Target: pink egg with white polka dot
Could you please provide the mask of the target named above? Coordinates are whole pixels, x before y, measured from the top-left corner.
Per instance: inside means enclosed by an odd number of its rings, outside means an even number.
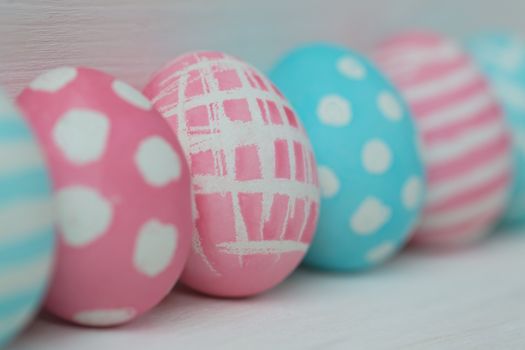
[[[178,135],[190,168],[192,179],[194,227],[193,249],[182,277],[183,282],[196,290],[213,295],[231,297],[249,296],[270,289],[285,279],[300,263],[312,239],[318,217],[319,188],[313,151],[304,130],[290,104],[267,78],[246,63],[219,52],[198,52],[182,56],[169,64],[154,76],[145,91]]]
[[[28,118],[40,141],[48,160],[54,182],[59,239],[57,266],[46,303],[47,311],[64,319],[81,325],[102,327],[122,324],[151,309],[167,295],[179,277],[190,250],[191,228],[190,180],[186,162],[176,137],[164,120],[141,93],[125,83],[97,70],[86,68],[59,68],[43,74],[33,81],[18,97],[18,103]]]

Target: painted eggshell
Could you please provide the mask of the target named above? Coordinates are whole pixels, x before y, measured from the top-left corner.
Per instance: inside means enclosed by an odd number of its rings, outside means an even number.
[[[19,96],[18,102],[28,117],[42,143],[50,163],[55,189],[59,238],[59,250],[57,266],[45,307],[55,315],[78,324],[92,326],[109,326],[125,323],[155,306],[171,289],[181,273],[190,248],[191,218],[189,173],[176,137],[163,119],[142,94],[125,83],[99,71],[87,68],[59,68],[43,74],[33,81]]]
[[[0,91],[0,348],[16,335],[30,320],[39,307],[51,274],[54,250],[53,211],[51,186],[43,156],[35,139],[25,121],[4,94]]]
[[[317,160],[322,197],[319,223],[314,240],[305,260],[306,264],[316,267],[338,270],[358,270],[378,265],[396,253],[408,238],[418,218],[425,189],[424,171],[418,149],[415,128],[405,105],[395,89],[367,59],[349,50],[327,44],[314,44],[293,51],[282,59],[274,68],[270,76],[275,83],[289,100],[301,118],[312,141]]]
[[[513,154],[514,174],[510,197],[502,221],[503,225],[525,225],[525,42],[509,35],[495,33],[482,35],[472,38],[468,43],[468,49],[488,79],[503,108],[507,123],[510,127],[513,143]]]
[[[309,141],[292,108],[266,77],[242,61],[218,52],[199,52],[185,55],[172,62],[155,75],[145,91],[179,136],[192,175],[194,226],[193,251],[183,274],[182,281],[196,290],[217,296],[238,297],[256,294],[275,286],[291,273],[301,261],[311,241],[318,215],[319,189],[314,158]]]
[[[428,182],[428,194],[421,224],[414,236],[414,242],[436,246],[455,245],[478,239],[488,233],[503,211],[507,199],[511,173],[510,139],[501,109],[485,78],[481,73],[470,56],[457,44],[438,35],[427,33],[410,33],[395,37],[381,45],[376,52],[377,61],[399,88],[410,106],[424,145],[424,160],[427,168]]]

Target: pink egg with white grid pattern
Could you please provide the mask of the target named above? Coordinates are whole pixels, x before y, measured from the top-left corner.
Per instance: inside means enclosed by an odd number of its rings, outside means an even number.
[[[198,291],[216,296],[233,297],[249,296],[268,290],[285,279],[300,263],[312,239],[318,215],[319,199],[319,188],[313,151],[303,128],[288,102],[266,77],[244,62],[219,52],[196,52],[179,57],[157,73],[146,88],[145,93],[177,133],[189,164],[192,181],[194,226],[193,249],[182,277],[183,283]]]
[[[18,103],[28,118],[40,141],[49,163],[54,184],[59,238],[58,255],[56,269],[46,303],[46,309],[51,313],[64,319],[81,325],[101,327],[122,324],[151,309],[168,294],[179,277],[190,250],[191,232],[191,204],[189,171],[179,144],[171,129],[145,96],[125,83],[97,70],[86,68],[59,68],[43,74],[33,81],[18,97]]]
[[[456,43],[438,35],[427,33],[410,33],[390,39],[376,50],[376,60],[398,87],[410,106],[420,134],[423,148],[423,157],[427,170],[428,189],[427,200],[420,226],[415,233],[413,242],[431,245],[453,245],[473,241],[487,234],[502,213],[508,196],[512,164],[510,148],[510,136],[506,127],[502,110],[486,79],[477,67],[472,58]]]

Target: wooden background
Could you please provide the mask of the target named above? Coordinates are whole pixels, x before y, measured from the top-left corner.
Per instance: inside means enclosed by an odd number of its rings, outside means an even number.
[[[421,27],[436,29],[455,36],[464,37],[474,32],[491,28],[502,28],[525,34],[525,1],[518,0],[288,0],[24,0],[0,0],[0,81],[12,95],[16,93],[42,70],[62,65],[87,65],[106,70],[140,87],[154,70],[182,52],[198,49],[220,49],[236,55],[266,70],[280,54],[297,44],[309,41],[328,40],[366,49],[386,35],[402,29]]]

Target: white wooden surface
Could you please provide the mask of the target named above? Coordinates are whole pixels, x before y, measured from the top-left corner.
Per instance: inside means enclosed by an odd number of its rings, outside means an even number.
[[[87,65],[106,70],[139,87],[145,82],[153,71],[180,53],[197,49],[220,49],[235,54],[264,69],[268,68],[283,52],[300,43],[318,40],[329,40],[365,49],[389,33],[413,27],[428,27],[459,37],[488,28],[505,28],[524,34],[523,17],[525,10],[525,1],[517,0],[296,0],[138,0],[0,0],[0,82],[14,95],[42,70],[62,65]]]
[[[156,311],[125,327],[109,330],[87,330],[39,319],[9,350],[83,350],[102,349],[151,350],[208,348],[219,349],[303,349],[307,348],[364,349],[525,349],[525,232],[518,234],[498,234],[487,243],[462,252],[436,253],[409,251],[383,268],[364,274],[330,274],[301,270],[274,291],[254,299],[232,301],[211,299],[180,290],[172,294]],[[235,54],[265,70],[284,51],[300,43],[315,40],[329,40],[366,50],[387,33],[420,26],[433,28],[460,38],[487,28],[505,28],[524,35],[523,17],[525,2],[520,0],[377,0],[357,1],[335,0],[221,0],[0,0],[0,82],[13,96],[36,75],[43,70],[61,65],[87,65],[106,70],[140,87],[152,72],[166,61],[187,50],[204,49],[220,49]]]
[[[382,268],[362,274],[331,274],[308,270],[300,270],[275,290],[256,298],[241,300],[216,300],[181,290],[174,292],[153,312],[125,327],[108,330],[90,330],[39,319],[9,350],[72,350],[115,349],[138,350],[205,349],[408,349],[525,349],[525,229],[521,232],[496,234],[483,244],[461,251],[435,253],[410,250]]]

